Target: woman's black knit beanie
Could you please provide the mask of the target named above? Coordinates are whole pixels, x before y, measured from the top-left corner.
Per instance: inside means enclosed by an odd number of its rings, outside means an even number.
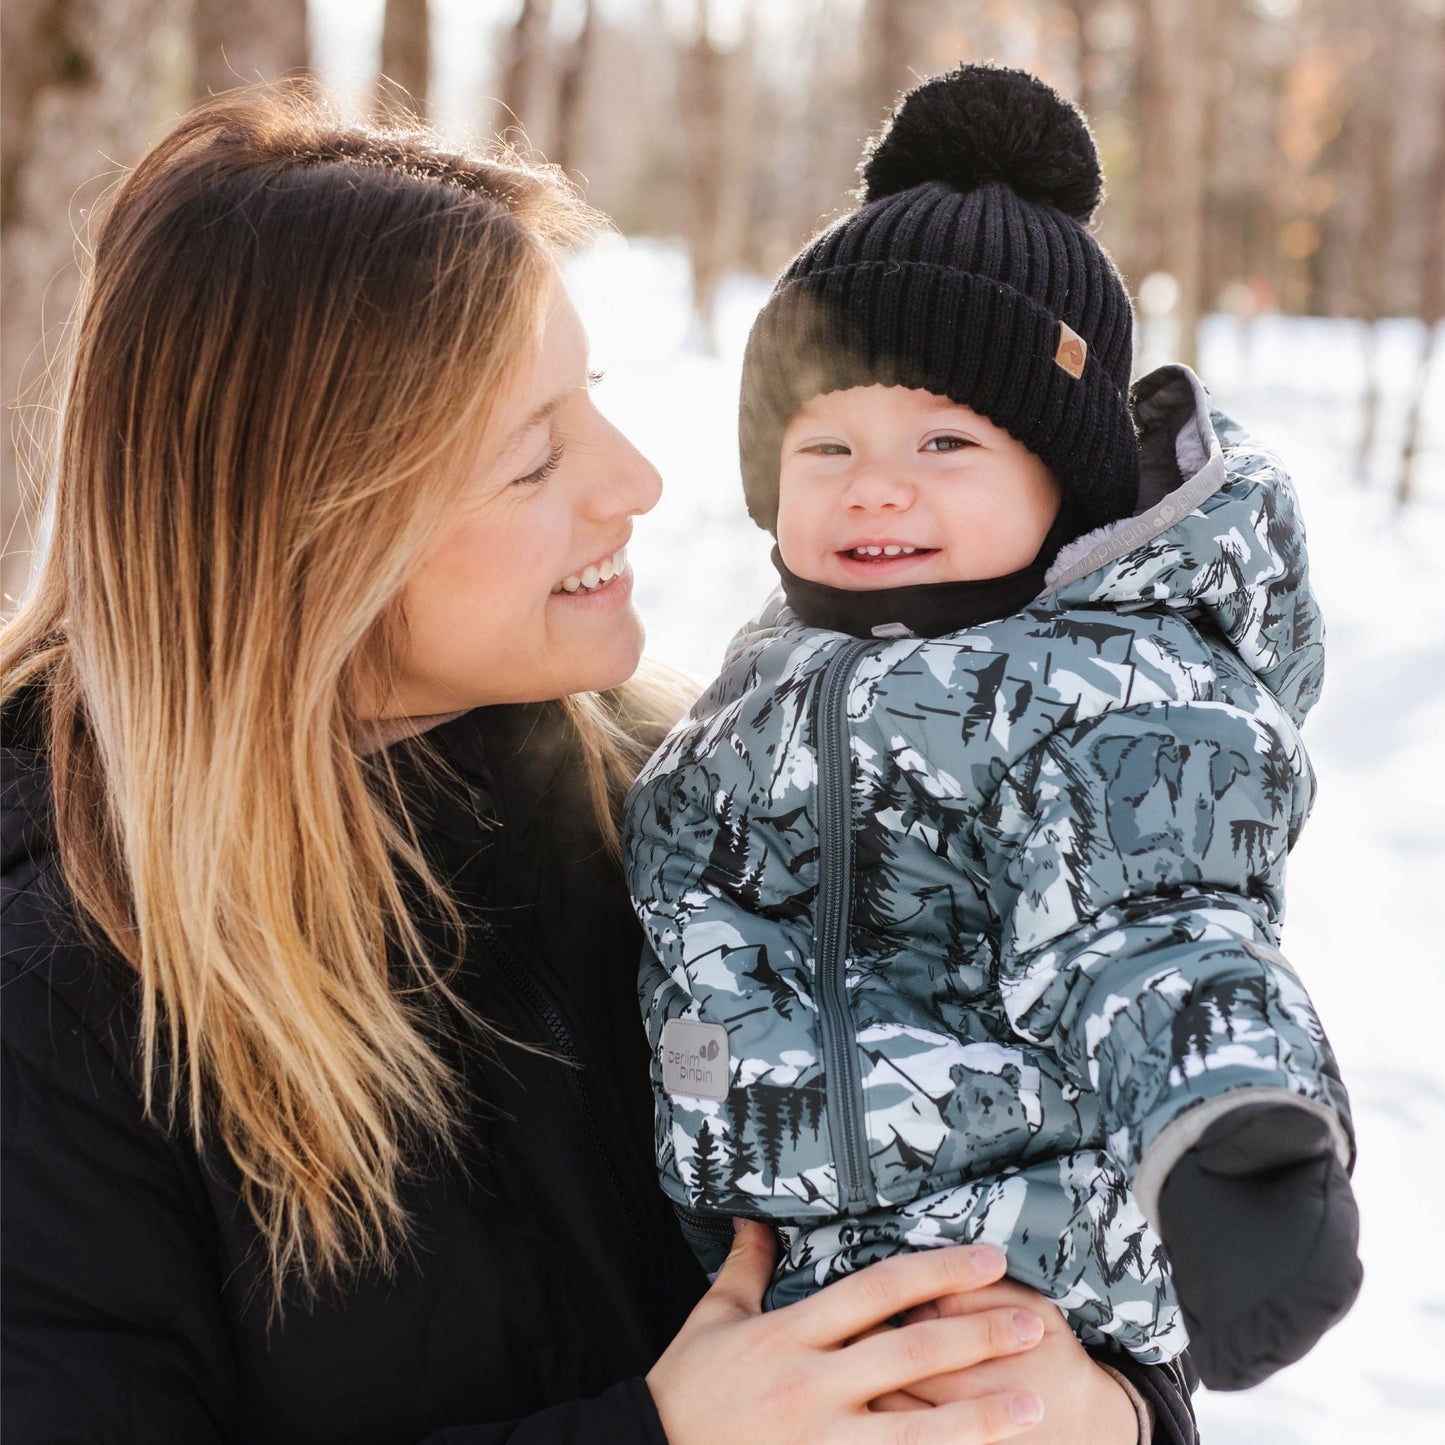
[[[1138,487],[1137,442],[1128,403],[1134,320],[1124,284],[1108,255],[1086,228],[1101,198],[1103,182],[1095,145],[1082,114],[1045,83],[1023,71],[971,64],[928,81],[907,94],[862,161],[861,207],[814,238],[788,265],[752,328],[743,365],[740,416],[741,466],[749,513],[762,528],[776,530],[780,446],[786,426],[805,401],[827,392],[876,383],[923,389],[968,405],[1022,442],[1049,466],[1065,494],[1056,540],[1066,541],[1133,511]]]

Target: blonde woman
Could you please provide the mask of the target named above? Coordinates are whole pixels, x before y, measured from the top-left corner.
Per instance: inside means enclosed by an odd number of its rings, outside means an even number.
[[[657,474],[592,406],[582,328],[557,281],[556,259],[592,222],[558,179],[502,159],[447,152],[425,134],[345,127],[294,93],[219,98],[181,121],[122,184],[98,233],[62,411],[51,540],[38,586],[4,634],[4,1347],[6,1440],[167,1442],[725,1442],[1134,1441],[1151,1412],[1156,1439],[1189,1440],[1187,1396],[1172,1375],[1136,1369],[1129,1384],[1090,1361],[1039,1296],[998,1282],[1003,1261],[987,1249],[940,1250],[880,1264],[786,1311],[759,1312],[774,1253],[763,1228],[747,1225],[709,1290],[654,1188],[645,1056],[633,990],[638,938],[616,866],[613,806],[678,704],[663,679],[643,672],[625,550],[633,518],[657,499]]]

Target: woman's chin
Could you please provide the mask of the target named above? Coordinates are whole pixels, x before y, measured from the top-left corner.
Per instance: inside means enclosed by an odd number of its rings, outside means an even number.
[[[568,639],[568,645],[559,651],[556,664],[557,691],[552,695],[561,696],[574,693],[604,691],[621,685],[635,673],[641,661],[645,639],[643,624],[635,609],[629,607],[609,619],[606,629],[588,629],[589,636]]]

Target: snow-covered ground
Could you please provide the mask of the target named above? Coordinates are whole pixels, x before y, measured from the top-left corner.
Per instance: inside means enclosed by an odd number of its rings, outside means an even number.
[[[1355,1104],[1365,1286],[1353,1313],[1307,1359],[1245,1395],[1203,1395],[1198,1404],[1207,1445],[1445,1445],[1445,807],[1445,377],[1437,366],[1426,404],[1432,427],[1422,492],[1403,514],[1353,476],[1364,363],[1360,331],[1349,323],[1265,318],[1246,347],[1236,322],[1212,317],[1203,337],[1200,370],[1219,401],[1282,456],[1296,480],[1310,532],[1313,573],[1329,627],[1329,673],[1325,695],[1304,731],[1322,783],[1317,811],[1293,858],[1286,949],[1309,983],[1332,1036]],[[735,278],[723,292],[718,357],[691,349],[686,262],[677,247],[611,238],[571,269],[569,282],[592,336],[594,365],[606,371],[598,403],[660,468],[667,487],[657,510],[639,521],[631,552],[652,653],[701,679],[712,675],[730,633],[772,587],[767,538],[745,517],[735,460],[736,376],[748,325],[767,288],[759,278]],[[1404,321],[1385,327],[1380,351],[1384,393],[1379,459],[1397,435],[1411,363],[1425,330]]]

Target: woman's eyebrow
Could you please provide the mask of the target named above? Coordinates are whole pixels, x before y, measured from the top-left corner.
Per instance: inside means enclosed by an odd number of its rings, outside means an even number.
[[[550,416],[577,388],[572,387],[563,390],[539,406],[509,434],[502,450],[502,456],[510,453],[527,433]]]

